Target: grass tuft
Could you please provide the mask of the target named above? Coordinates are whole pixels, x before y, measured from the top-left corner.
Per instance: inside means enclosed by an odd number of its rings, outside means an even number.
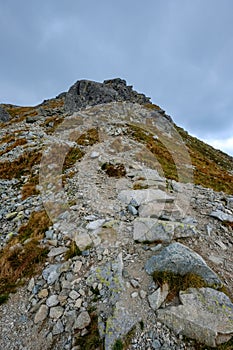
[[[98,328],[98,316],[93,312],[90,314],[91,322],[89,326],[87,326],[87,332],[88,333],[83,336],[79,335],[76,337],[76,345],[81,347],[80,348],[80,349],[91,350],[104,350],[103,339],[100,338],[100,336]]]
[[[19,235],[13,238],[0,252],[0,304],[7,301],[9,294],[16,291],[17,287],[25,282],[25,279],[31,277],[37,273],[39,273],[46,258],[48,250],[45,246],[41,246],[39,242],[43,237],[45,232],[51,223],[45,211],[32,213],[27,225],[22,226],[19,231]],[[28,242],[24,241],[28,239]]]
[[[76,242],[72,241],[70,245],[68,250],[66,251],[65,255],[65,259],[68,260],[73,258],[73,257],[82,255],[82,252],[76,244]]]
[[[179,274],[175,274],[169,271],[158,271],[154,272],[153,277],[155,283],[156,281],[161,288],[163,284],[167,283],[169,286],[169,293],[167,299],[167,300],[171,300],[176,296],[178,296],[179,292],[182,291],[186,290],[189,288],[199,288],[206,287],[207,285],[205,281],[199,276],[193,273],[188,273],[183,276]]]
[[[104,163],[101,167],[102,170],[110,177],[114,177],[118,178],[123,177],[126,175],[126,170],[124,165],[122,164],[115,164],[115,165],[109,162],[108,163]]]

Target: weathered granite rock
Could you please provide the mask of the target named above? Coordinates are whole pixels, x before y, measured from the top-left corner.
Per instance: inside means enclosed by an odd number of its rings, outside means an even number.
[[[91,319],[87,311],[82,311],[84,312],[81,312],[76,320],[74,325],[74,329],[83,329],[89,325],[91,321]]]
[[[10,120],[10,114],[6,111],[4,107],[0,106],[0,122],[6,122]]]
[[[39,309],[35,315],[34,322],[36,324],[45,320],[48,314],[48,306],[43,304],[44,305],[41,305]]]
[[[79,110],[88,106],[95,106],[93,105],[108,103],[116,101],[126,101],[138,103],[140,104],[151,103],[149,98],[132,90],[132,86],[127,86],[126,81],[118,78],[110,80],[106,80],[102,83],[92,81],[84,80],[77,81],[69,90],[66,94],[65,99],[65,110],[71,113]]]
[[[42,275],[45,280],[46,280],[49,285],[51,285],[57,281],[61,273],[59,270],[61,264],[53,264],[55,265],[50,265],[45,269],[43,270]]]
[[[195,226],[185,224],[177,222],[164,221],[151,218],[139,218],[134,221],[134,226],[133,237],[135,241],[142,242],[156,242],[154,241],[170,242],[174,238],[189,237],[193,236],[197,234]]]
[[[152,294],[148,295],[148,299],[150,306],[153,310],[155,310],[159,309],[159,308],[165,300],[169,292],[169,288],[168,284],[165,283],[155,291]]]
[[[213,211],[210,215],[212,217],[219,219],[221,221],[227,221],[233,223],[233,215],[228,214],[220,210],[215,210],[217,211]]]
[[[137,202],[138,206],[142,205],[143,204],[147,204],[151,202],[155,202],[155,207],[157,203],[171,203],[174,201],[174,197],[167,195],[167,193],[161,190],[157,189],[144,189],[142,190],[124,190],[119,193],[118,198],[120,201],[126,204],[130,204],[131,200],[133,200]]]
[[[49,253],[48,256],[50,257],[54,257],[62,254],[66,252],[68,249],[67,247],[60,247],[56,248],[52,248]]]
[[[215,347],[230,340],[233,335],[233,305],[229,298],[223,293],[210,288],[203,288],[197,289],[191,288],[184,292],[180,292],[180,300],[183,305],[169,307],[165,309],[161,309],[157,311],[158,319],[164,323],[175,332],[197,340],[199,342],[203,343],[208,346]]]
[[[219,286],[223,285],[221,281],[215,273],[208,266],[201,256],[185,246],[179,243],[172,243],[161,251],[159,254],[153,256],[146,262],[145,269],[148,274],[152,275],[156,271],[165,271],[174,273],[183,276],[188,273],[193,273],[202,277],[209,287],[214,285]]]

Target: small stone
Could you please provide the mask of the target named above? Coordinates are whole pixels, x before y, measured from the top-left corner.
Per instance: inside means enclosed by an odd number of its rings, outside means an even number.
[[[75,300],[79,298],[80,294],[74,290],[73,290],[69,293],[69,297],[73,300]]]
[[[133,206],[132,205],[128,205],[128,209],[131,214],[135,216],[138,214],[138,210]]]
[[[84,312],[81,312],[76,320],[74,325],[74,329],[83,329],[89,325],[91,321],[91,319],[87,311],[82,311]]]
[[[83,300],[83,299],[80,298],[76,300],[75,306],[76,308],[80,308],[82,304]]]
[[[154,292],[152,294],[148,295],[148,299],[150,306],[153,310],[157,310],[162,304],[165,300],[167,296],[169,291],[169,287],[167,283],[163,284],[161,288],[159,288]]]
[[[57,281],[60,276],[59,267],[62,265],[58,264],[55,264],[57,265],[49,265],[49,267],[44,270],[43,269],[42,275],[45,280],[46,280],[49,285],[51,285]]]
[[[56,295],[52,295],[47,299],[46,304],[48,307],[53,307],[58,305],[59,303],[58,296]]]
[[[83,289],[79,289],[78,291],[80,295],[85,296],[85,291]]]
[[[139,288],[139,282],[135,279],[131,279],[130,284],[131,282],[131,285],[135,288]]]
[[[57,307],[52,307],[50,310],[49,316],[51,317],[49,318],[58,319],[62,316],[64,311],[63,307],[59,306],[55,306]]]
[[[18,213],[17,212],[14,212],[6,214],[6,216],[5,216],[7,220],[11,220],[16,217]]]
[[[74,265],[73,270],[74,273],[78,273],[80,270],[82,266],[82,262],[80,261],[76,261]]]
[[[56,322],[56,323],[53,328],[52,334],[55,335],[57,335],[63,333],[64,329],[64,327],[60,319]]]
[[[97,152],[93,151],[90,156],[90,158],[95,159],[93,158],[98,158],[100,154],[98,153],[100,152]]]
[[[65,247],[59,247],[57,248],[52,248],[48,254],[49,257],[54,257],[60,255],[64,253],[69,249]]]
[[[132,298],[134,298],[138,297],[138,292],[133,292],[131,295]]]
[[[49,292],[48,291],[47,289],[41,289],[43,290],[39,291],[38,296],[40,299],[46,298],[47,297]]]
[[[89,230],[93,230],[93,231],[98,229],[99,228],[104,224],[105,220],[103,219],[100,219],[93,221],[88,224],[86,228]]]
[[[43,305],[45,304],[41,305],[39,309],[35,315],[34,322],[36,324],[45,320],[48,314],[48,309],[47,305]]]
[[[33,289],[35,285],[35,281],[34,278],[31,278],[29,282],[27,290],[30,292],[32,292]]]
[[[140,294],[141,299],[145,299],[147,294],[144,290],[140,290],[139,294]]]
[[[161,348],[161,344],[159,340],[155,339],[152,343],[152,347],[154,350],[159,349]]]

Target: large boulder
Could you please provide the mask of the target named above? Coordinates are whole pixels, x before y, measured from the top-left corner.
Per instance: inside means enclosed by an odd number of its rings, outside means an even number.
[[[233,305],[229,298],[223,293],[210,288],[203,288],[197,289],[191,288],[186,291],[179,294],[181,305],[169,307],[165,309],[157,310],[158,320],[160,320],[175,332],[196,340],[199,342],[211,347],[215,347],[230,340],[233,335]]]
[[[4,107],[0,106],[0,122],[6,122],[10,120],[10,114],[6,111]]]
[[[221,280],[217,276],[212,269],[210,269],[202,257],[187,247],[181,244],[176,242],[171,244],[165,248],[158,254],[153,256],[146,262],[145,269],[148,274],[153,275],[154,272],[170,272],[179,275],[184,276],[189,273],[195,274],[201,277],[205,282],[209,286],[221,286],[222,284]]]
[[[82,80],[78,81],[73,85],[66,94],[65,99],[65,110],[70,113],[72,113],[88,106],[95,106],[93,105],[108,103],[116,101],[126,101],[133,102],[141,104],[150,103],[150,99],[144,95],[138,93],[132,89],[132,86],[127,86],[126,81],[119,78],[110,80],[106,80],[102,83],[86,80]]]

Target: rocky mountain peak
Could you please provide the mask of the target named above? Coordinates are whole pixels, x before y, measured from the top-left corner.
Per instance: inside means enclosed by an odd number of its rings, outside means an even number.
[[[159,106],[152,104],[146,96],[138,93],[122,79],[117,78],[100,83],[86,80],[77,81],[68,91],[33,107],[26,107],[3,104],[0,110],[0,227],[0,314],[1,350],[54,350],[203,350],[210,346],[220,350],[233,350],[233,278],[233,165],[232,158],[191,136],[173,122]]]
[[[102,83],[93,81],[85,80],[79,80],[73,85],[71,87],[66,94],[65,103],[65,110],[70,113],[77,111],[88,106],[93,106],[99,104],[105,104],[103,103],[126,101],[134,103],[142,104],[151,103],[149,98],[144,95],[133,90],[132,86],[128,86],[125,80],[118,78],[106,80]]]

